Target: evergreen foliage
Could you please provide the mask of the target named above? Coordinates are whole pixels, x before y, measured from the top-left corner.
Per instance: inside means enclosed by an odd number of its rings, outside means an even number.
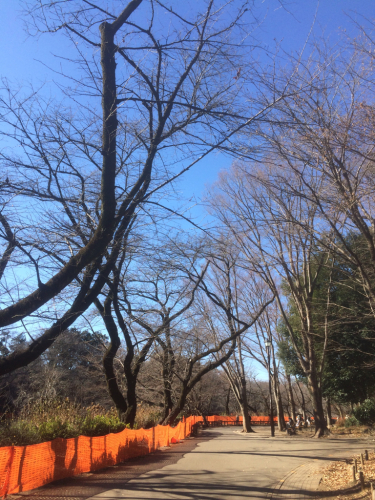
[[[319,276],[319,281],[313,300],[314,313],[313,318],[316,335],[315,342],[316,351],[320,357],[324,348],[325,330],[327,327],[327,341],[322,382],[323,397],[329,397],[339,403],[347,403],[354,404],[362,402],[374,394],[375,386],[375,376],[374,365],[375,359],[374,324],[373,317],[368,298],[364,291],[358,269],[341,259],[337,259],[333,262],[328,260],[326,268]],[[284,340],[279,343],[278,353],[288,373],[293,375],[303,380],[303,374],[295,351],[290,340],[285,323],[279,322],[279,330]],[[347,239],[351,245],[362,249],[364,262],[370,258],[359,234],[349,234]],[[289,310],[290,314],[288,319],[298,333],[298,316],[287,290],[285,290],[289,303]],[[326,306],[328,292],[329,294],[329,306],[327,310]],[[301,339],[297,337],[297,341],[302,343]],[[332,265],[332,273],[329,272]]]

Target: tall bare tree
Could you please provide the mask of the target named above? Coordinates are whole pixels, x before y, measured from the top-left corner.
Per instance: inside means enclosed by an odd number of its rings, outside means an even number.
[[[22,330],[33,322],[31,340],[23,350],[10,353],[0,359],[0,374],[7,373],[36,359],[84,312],[92,306],[113,270],[137,210],[175,179],[214,150],[227,148],[228,141],[238,132],[264,116],[275,101],[248,99],[251,109],[247,117],[242,112],[244,86],[237,75],[239,66],[250,67],[246,62],[248,52],[243,43],[246,16],[251,13],[245,5],[207,1],[203,10],[184,15],[158,1],[131,0],[125,7],[108,7],[105,1],[76,0],[69,2],[39,1],[27,3],[29,33],[52,37],[55,32],[62,32],[77,52],[79,72],[56,71],[69,82],[60,88],[64,99],[55,103],[33,91],[29,96],[12,90],[7,82],[3,82],[0,115],[3,126],[0,132],[9,146],[1,151],[0,160],[2,165],[0,237],[2,244],[0,267],[2,306],[0,313],[0,329],[11,325]],[[171,24],[167,34],[164,27],[167,21]]]
[[[306,376],[313,396],[316,437],[320,437],[326,430],[323,407],[321,385],[328,334],[327,325],[318,324],[314,312],[314,296],[320,275],[327,270],[330,261],[328,252],[317,252],[313,230],[317,217],[317,208],[315,204],[290,194],[277,171],[266,163],[260,167],[252,166],[251,170],[245,165],[233,166],[230,172],[222,177],[217,186],[217,196],[213,198],[212,205],[218,218],[228,229],[237,242],[247,266],[251,265],[275,295],[280,313],[302,369]],[[298,318],[298,324],[292,324],[289,320],[288,308],[292,303]],[[326,303],[319,307],[325,307],[327,317],[329,306],[329,289],[325,295]],[[289,182],[298,186],[299,181],[296,176],[293,181],[289,178]],[[290,304],[286,303],[281,290],[290,300]],[[319,178],[315,185],[319,190]]]

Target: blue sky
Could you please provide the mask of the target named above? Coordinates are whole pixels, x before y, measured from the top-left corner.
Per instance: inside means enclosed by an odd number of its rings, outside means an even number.
[[[272,49],[277,41],[286,52],[301,50],[315,20],[313,31],[318,36],[323,34],[333,43],[338,40],[340,32],[344,30],[349,34],[354,34],[355,30],[349,16],[362,23],[364,18],[375,19],[375,0],[293,0],[283,0],[285,7],[281,7],[279,0],[255,0],[255,13],[261,24],[253,34],[262,46]],[[21,0],[0,0],[0,69],[1,77],[6,77],[16,84],[33,84],[38,86],[43,82],[51,82],[56,76],[49,70],[48,66],[56,68],[58,63],[53,54],[66,54],[69,50],[65,38],[59,35],[43,36],[39,39],[28,36],[24,30],[24,25],[21,15]],[[179,184],[179,189],[187,199],[193,196],[200,197],[206,185],[212,183],[216,178],[218,170],[229,167],[232,160],[221,155],[213,154],[198,167],[187,173]],[[168,3],[178,6],[181,0],[175,0]]]
[[[311,41],[314,36],[318,37],[322,36],[332,44],[337,43],[344,34],[354,36],[357,32],[352,19],[361,24],[365,23],[367,19],[375,19],[375,0],[367,0],[305,0],[285,1],[285,8],[280,7],[279,0],[265,1],[254,1],[257,8],[258,19],[263,21],[254,33],[255,38],[259,40],[261,45],[273,49],[276,43],[280,43],[281,48],[287,52],[300,51],[309,35]],[[193,195],[199,198],[204,192],[205,187],[216,180],[219,170],[228,168],[233,160],[226,156],[219,154],[212,154],[208,159],[204,160],[200,166],[186,173],[180,183],[179,187],[189,199]]]

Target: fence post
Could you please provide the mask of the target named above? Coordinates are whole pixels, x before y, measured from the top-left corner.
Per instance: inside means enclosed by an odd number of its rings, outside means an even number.
[[[359,473],[359,477],[361,485],[361,489],[363,492],[364,488],[364,475],[363,471],[360,471]]]

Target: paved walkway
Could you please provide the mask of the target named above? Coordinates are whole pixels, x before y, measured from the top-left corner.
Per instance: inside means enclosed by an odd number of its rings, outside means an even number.
[[[238,432],[239,428],[228,427],[206,431],[201,438],[188,440],[182,444],[174,445],[171,449],[137,461],[131,461],[106,471],[88,475],[44,487],[22,495],[45,500],[67,499],[76,500],[87,498],[98,500],[126,499],[139,500],[161,499],[188,500],[241,500],[245,498],[278,500],[283,499],[313,499],[320,480],[320,470],[332,460],[348,457],[365,449],[369,444],[363,441],[348,439],[324,439],[318,440],[301,437],[285,437],[285,434],[271,438],[269,427],[256,427],[256,433],[245,435]],[[134,467],[139,472],[134,474]]]

